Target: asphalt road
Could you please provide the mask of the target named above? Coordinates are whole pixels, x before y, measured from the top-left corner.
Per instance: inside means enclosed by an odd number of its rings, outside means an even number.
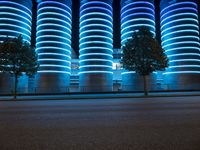
[[[134,99],[130,98],[124,99],[107,99],[85,100],[71,100],[49,101],[40,101],[0,102],[0,150],[200,150],[200,97],[170,97],[166,98],[140,98]]]

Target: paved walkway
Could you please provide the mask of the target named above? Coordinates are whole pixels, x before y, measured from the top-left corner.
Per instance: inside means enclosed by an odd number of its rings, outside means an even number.
[[[64,95],[33,95],[21,96],[17,96],[17,100],[58,100],[75,99],[94,99],[101,98],[99,99],[108,98],[132,98],[136,97],[136,98],[140,97],[144,97],[144,94],[142,93],[101,93],[95,94],[97,93],[91,94],[92,93],[88,94],[87,93],[83,94],[75,93],[75,94],[68,93]],[[188,96],[200,96],[200,91],[187,92],[183,91],[185,92],[153,92],[149,93],[149,97],[167,97]],[[13,96],[0,96],[0,101],[13,100]]]

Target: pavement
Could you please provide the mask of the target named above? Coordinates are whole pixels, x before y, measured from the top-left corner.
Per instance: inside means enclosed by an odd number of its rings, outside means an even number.
[[[142,97],[138,98],[87,99],[65,100],[12,101],[0,101],[0,150],[200,150],[200,96],[184,96],[182,97],[152,97],[146,98]]]
[[[144,93],[140,92],[141,93],[117,93],[117,92],[115,93],[77,93],[67,93],[63,95],[64,94],[50,95],[52,94],[46,95],[27,95],[17,96],[17,98],[18,99],[14,100],[12,95],[8,96],[1,96],[0,94],[0,101],[15,100],[13,101],[20,100],[18,101],[23,100],[59,100],[84,99],[91,99],[102,98],[100,99],[109,98],[139,98],[144,97]],[[178,92],[149,92],[148,98],[149,97],[171,97],[190,96],[200,96],[200,91],[182,91]]]

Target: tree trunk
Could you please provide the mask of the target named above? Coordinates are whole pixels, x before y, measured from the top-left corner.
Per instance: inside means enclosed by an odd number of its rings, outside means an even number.
[[[144,85],[144,96],[148,96],[148,92],[147,79],[147,75],[143,75],[143,79],[144,83],[143,81]]]
[[[16,100],[17,96],[17,89],[18,81],[18,77],[15,73],[14,78],[14,100]]]

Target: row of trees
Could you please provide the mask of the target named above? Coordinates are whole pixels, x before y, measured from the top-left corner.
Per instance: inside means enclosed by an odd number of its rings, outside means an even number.
[[[130,71],[134,71],[139,75],[143,76],[144,82],[144,94],[148,96],[147,83],[147,76],[156,71],[163,71],[168,65],[168,60],[160,44],[156,40],[151,32],[147,28],[141,27],[139,30],[134,32],[132,38],[128,40],[121,50],[123,50],[123,54],[121,62],[124,68]],[[35,51],[28,43],[24,41],[21,35],[16,38],[8,38],[0,44],[0,73],[8,73],[14,75],[14,98],[16,98],[18,79],[24,73],[29,77],[31,77],[37,72],[39,65],[37,61],[37,55]]]
[[[25,43],[21,35],[19,37],[15,38],[7,38],[1,43],[0,44],[0,72],[3,73],[8,73],[14,76],[14,88],[13,93],[14,95],[14,99],[16,99],[17,92],[18,78],[23,75],[24,72],[28,77],[32,77],[37,71],[39,65],[37,61],[37,56],[34,49],[26,42]]]

